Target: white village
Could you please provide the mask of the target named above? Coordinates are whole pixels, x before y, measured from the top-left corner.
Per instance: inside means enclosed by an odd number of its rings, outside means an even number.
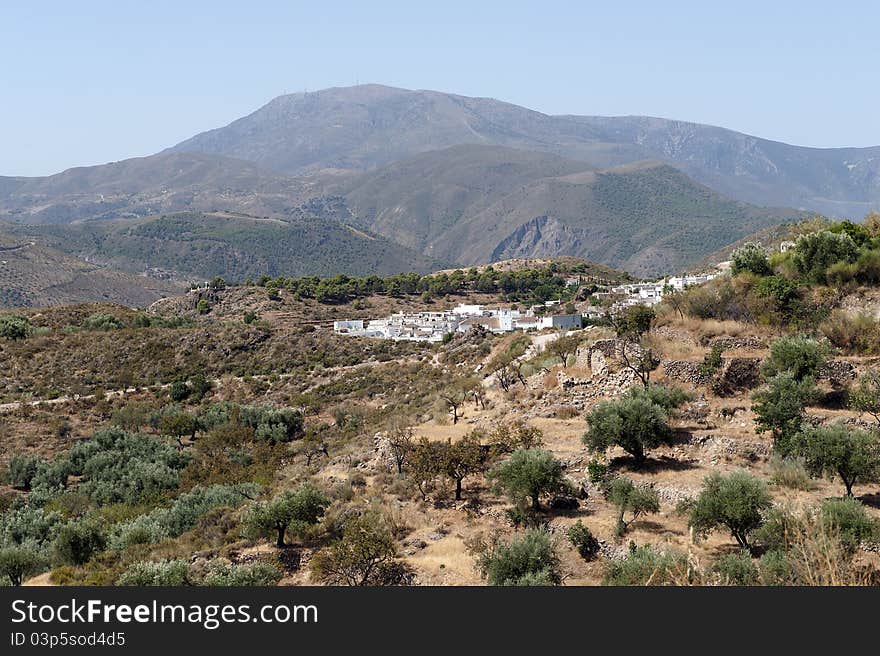
[[[466,332],[478,326],[489,332],[498,334],[516,331],[538,331],[547,329],[563,331],[581,328],[585,322],[599,320],[635,305],[653,305],[659,303],[665,294],[709,281],[724,271],[726,263],[722,263],[715,271],[698,275],[668,277],[657,281],[626,284],[612,287],[592,295],[596,300],[605,301],[605,305],[589,305],[575,314],[552,314],[553,310],[560,306],[560,300],[550,301],[523,311],[512,308],[500,308],[490,309],[480,305],[459,304],[450,310],[433,312],[399,312],[385,318],[334,321],[334,332],[341,335],[408,341],[441,342],[447,335]]]

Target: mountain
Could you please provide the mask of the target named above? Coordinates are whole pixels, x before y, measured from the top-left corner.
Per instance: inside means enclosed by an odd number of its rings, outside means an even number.
[[[328,218],[262,218],[226,212],[183,212],[128,220],[95,220],[69,224],[21,225],[10,227],[16,234],[65,251],[77,257],[132,273],[164,276],[187,281],[203,281],[218,274],[234,282],[267,274],[273,276],[332,275],[343,273],[354,275],[388,275],[400,272],[434,270],[444,263],[419,254],[391,241]]]
[[[139,273],[159,269],[183,281],[217,274],[235,280],[267,273],[274,275],[393,273],[409,267],[423,272],[440,264],[477,264],[510,257],[580,256],[647,276],[676,271],[720,247],[760,228],[798,217],[792,210],[765,210],[727,199],[661,162],[644,162],[605,170],[549,153],[482,145],[459,145],[427,152],[369,171],[292,178],[241,160],[208,154],[167,153],[94,167],[78,168],[45,178],[10,179],[0,200],[0,216],[45,228],[24,230],[73,256]]]
[[[733,201],[695,182],[676,169],[659,162],[646,162],[603,170],[592,170],[588,165],[554,155],[487,146],[458,146],[421,155],[339,183],[335,188],[358,224],[432,256],[468,265],[517,257],[578,256],[646,276],[683,269],[708,253],[761,228],[801,217],[793,210],[760,208]]]
[[[291,203],[309,189],[309,183],[266,171],[251,163],[219,156],[194,153],[165,153],[97,166],[74,168],[52,176],[29,178],[0,178],[0,218],[25,223],[67,223],[82,219],[133,217],[182,210],[209,211],[226,208],[257,215],[294,211]]]
[[[170,281],[127,274],[75,258],[56,249],[0,231],[0,308],[9,308],[98,301],[113,302],[131,306],[146,306],[160,298],[182,292],[182,287]]]
[[[369,170],[425,152],[460,144],[496,145],[553,153],[601,168],[656,158],[684,171],[698,181],[738,200],[760,205],[788,206],[858,219],[872,209],[880,209],[880,147],[819,149],[794,146],[711,126],[650,117],[624,117],[552,116],[492,99],[468,97],[433,91],[412,91],[373,84],[280,96],[251,114],[223,127],[197,135],[171,148],[172,152],[199,152],[241,158],[284,173],[300,175],[328,169]]]

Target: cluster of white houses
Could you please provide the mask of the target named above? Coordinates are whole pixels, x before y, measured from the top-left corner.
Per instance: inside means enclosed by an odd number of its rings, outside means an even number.
[[[601,311],[613,313],[634,305],[654,305],[661,302],[664,294],[671,290],[680,291],[688,287],[705,283],[719,275],[720,271],[699,275],[671,277],[656,281],[621,285],[613,287],[607,292],[595,293],[596,298],[614,300],[613,304],[608,308],[603,308]]]
[[[565,329],[576,329],[582,326],[582,318],[580,314],[536,316],[532,310],[524,312],[508,308],[486,309],[479,305],[462,305],[457,306],[450,311],[432,312],[395,313],[385,319],[334,321],[334,330],[337,334],[398,340],[421,341],[441,341],[445,335],[457,332],[465,332],[479,326],[492,333],[506,333],[518,330]]]
[[[461,304],[449,311],[431,312],[395,313],[385,319],[334,321],[334,330],[337,334],[398,340],[439,342],[446,335],[457,332],[465,332],[479,325],[490,332],[505,333],[521,330],[557,329],[561,330],[576,329],[582,327],[582,319],[600,319],[610,314],[614,314],[634,305],[653,305],[659,303],[669,290],[680,291],[688,287],[705,283],[723,272],[727,263],[722,263],[716,271],[699,275],[671,277],[652,282],[644,282],[614,286],[606,291],[593,294],[595,298],[606,302],[599,306],[590,306],[578,314],[546,315],[538,316],[533,308],[523,312],[509,308],[487,309],[480,305]],[[559,301],[548,301],[545,306],[559,305]]]

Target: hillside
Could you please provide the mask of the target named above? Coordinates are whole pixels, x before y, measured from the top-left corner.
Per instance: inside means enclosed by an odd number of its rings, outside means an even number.
[[[785,295],[766,297],[754,273],[720,277],[677,296],[680,306],[654,305],[643,335],[622,339],[606,324],[556,334],[552,330],[495,334],[475,328],[437,343],[360,338],[333,332],[336,318],[375,318],[401,311],[448,310],[460,303],[526,307],[543,293],[539,272],[520,261],[501,264],[534,285],[512,300],[501,275],[459,275],[460,289],[427,299],[418,289],[392,294],[356,284],[358,298],[322,301],[284,284],[272,297],[259,285],[190,291],[139,312],[106,303],[20,311],[15,319],[31,331],[21,338],[0,337],[0,496],[0,540],[8,544],[25,533],[29,551],[43,556],[28,571],[29,582],[56,585],[217,585],[243,580],[250,585],[354,584],[322,564],[342,553],[369,585],[498,585],[520,582],[483,567],[487,554],[504,564],[501,544],[525,545],[532,526],[547,546],[517,568],[541,575],[541,585],[876,585],[880,579],[880,497],[872,470],[880,461],[875,420],[851,393],[878,382],[878,317],[852,314],[851,303],[876,310],[880,299],[872,258],[862,258],[845,290],[826,287],[831,264],[817,279],[797,277]],[[257,512],[302,489],[319,491],[322,513],[309,520],[309,534],[256,522]],[[68,526],[98,537],[76,561],[59,563],[48,557],[63,543],[52,526]],[[568,286],[567,275],[594,269],[588,262],[552,261],[556,286],[575,304],[593,288]],[[646,389],[624,354],[634,348],[650,350],[651,386]],[[842,464],[854,452],[867,464],[857,473],[813,465],[826,454]],[[389,568],[376,571],[372,559],[355,548],[367,541],[383,544]],[[794,379],[798,367],[809,395],[775,398],[769,393]],[[802,335],[798,315],[815,321],[813,338]],[[745,515],[750,523],[741,531],[722,520]],[[772,283],[781,279],[779,267],[759,276]],[[639,509],[620,497],[640,491]],[[861,253],[878,252],[870,239]]]
[[[217,275],[233,280],[281,275],[388,274],[407,271],[426,271],[439,268],[437,262],[384,239],[344,225],[330,218],[311,217],[307,220],[293,217],[288,221],[221,212],[186,212],[128,220],[80,222],[66,225],[19,226],[13,228],[19,235],[27,235],[76,256],[129,272],[164,275],[186,281],[201,281]]]
[[[0,308],[6,308],[100,301],[117,303],[129,306],[145,306],[160,298],[181,292],[180,285],[168,281],[127,274],[75,258],[47,246],[0,232]]]
[[[730,200],[694,182],[676,170],[653,162],[602,171],[582,162],[547,153],[496,146],[460,145],[424,153],[371,171],[294,178],[270,172],[241,160],[206,154],[169,153],[69,171],[45,178],[13,181],[0,201],[0,216],[45,227],[21,230],[53,238],[51,245],[67,253],[138,273],[156,268],[170,271],[177,277],[212,275],[238,276],[364,273],[374,264],[379,275],[409,268],[423,272],[440,262],[472,265],[513,257],[579,256],[645,276],[671,272],[690,264],[719,247],[766,226],[797,217],[791,210],[763,210]],[[146,227],[125,230],[122,223],[92,225],[96,220],[131,219],[181,212],[201,213],[218,221],[213,229],[203,222],[196,237],[167,225],[144,241]],[[229,252],[230,213],[281,219],[295,231],[268,237],[280,224],[241,219],[234,225],[235,239],[246,245]],[[360,235],[346,224],[388,239],[393,244]]]
[[[176,152],[203,152],[244,159],[281,172],[299,174],[329,169],[362,170],[379,167],[417,154],[459,144],[497,145],[554,153],[601,168],[647,159],[658,159],[683,170],[698,181],[742,201],[760,205],[780,205],[857,218],[880,206],[880,147],[819,149],[788,145],[716,127],[651,117],[552,116],[492,99],[468,97],[433,91],[413,91],[374,84],[280,96],[251,114],[225,126],[195,136],[171,148]]]
[[[596,172],[585,164],[551,155],[490,146],[460,146],[428,153],[361,175],[338,186],[354,219],[367,228],[436,257],[468,265],[517,257],[578,256],[641,275],[654,275],[684,268],[708,253],[758,229],[798,217],[792,210],[758,208],[731,200],[697,183],[673,168],[653,161]]]
[[[188,153],[170,153],[131,159],[98,166],[74,168],[52,176],[33,178],[0,178],[0,219],[29,223],[67,223],[81,219],[135,217],[174,211],[199,211],[232,210],[259,215],[292,211],[308,184],[263,170],[250,163],[225,157]]]

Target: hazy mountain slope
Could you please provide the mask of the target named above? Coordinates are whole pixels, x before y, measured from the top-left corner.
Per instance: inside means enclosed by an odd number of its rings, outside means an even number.
[[[647,150],[652,156],[673,164],[698,180],[726,194],[758,204],[802,207],[829,214],[850,216],[859,219],[871,210],[880,206],[880,147],[823,149],[801,147],[754,137],[718,127],[647,117],[565,117],[583,126],[599,138],[616,143],[636,145]]]
[[[5,308],[29,306],[41,306],[65,303],[103,301],[114,302],[132,306],[146,306],[159,298],[181,292],[181,287],[176,283],[122,273],[75,258],[42,244],[0,232],[0,307]]]
[[[286,221],[225,213],[188,212],[122,221],[92,221],[66,225],[17,226],[17,233],[30,235],[79,257],[103,263],[125,271],[170,275],[183,280],[198,281],[219,275],[236,282],[266,274],[274,276],[329,275],[344,273],[355,275],[377,274],[384,275],[407,271],[427,272],[439,267],[440,263],[381,237],[374,236],[330,219],[316,217]]]
[[[418,156],[360,176],[338,187],[354,219],[369,229],[409,245],[435,257],[468,265],[514,257],[578,256],[645,275],[675,271],[698,260],[706,254],[760,228],[796,218],[799,213],[785,209],[764,209],[733,201],[693,181],[678,170],[658,162],[648,162],[602,171],[591,171],[587,165],[547,154],[484,146],[459,146]]]
[[[435,244],[446,242],[445,233],[463,218],[472,217],[517,189],[541,179],[588,170],[588,165],[547,154],[493,146],[464,145],[430,152],[349,179],[342,183],[328,186],[328,192],[342,195],[355,219],[368,228],[413,248],[435,250]],[[443,256],[455,260],[456,246],[452,243]]]
[[[251,114],[223,127],[197,135],[173,147],[171,151],[212,153],[248,160],[282,172],[297,174],[328,168],[365,170],[388,164],[420,153],[461,144],[501,145],[526,149],[556,152],[563,148],[570,157],[574,152],[603,165],[643,158],[645,154],[637,147],[625,146],[621,155],[612,144],[602,144],[591,135],[588,127],[489,98],[474,98],[432,91],[413,91],[377,85],[363,85],[279,96]]]
[[[647,159],[659,159],[680,168],[700,182],[743,201],[763,205],[782,205],[859,218],[872,208],[880,208],[880,147],[821,149],[792,146],[710,126],[646,117],[551,116],[491,99],[467,97],[431,91],[412,91],[373,84],[282,96],[228,126],[203,133],[174,146],[173,151],[214,153],[249,160],[282,172],[298,174],[328,168],[368,170],[424,152],[463,143],[506,146],[555,153],[602,168]]]
[[[263,170],[251,163],[218,156],[193,153],[164,153],[148,157],[136,158],[99,166],[74,168],[52,176],[36,178],[0,178],[0,218],[30,223],[65,223],[81,219],[145,216],[167,211],[229,209],[258,215],[291,211],[310,184]]]

